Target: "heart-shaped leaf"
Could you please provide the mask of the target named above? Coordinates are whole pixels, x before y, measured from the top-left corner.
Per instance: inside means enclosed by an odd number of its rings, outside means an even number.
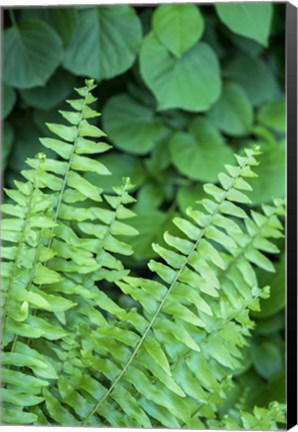
[[[76,75],[89,76],[98,80],[111,78],[122,73],[128,69],[133,63],[141,43],[142,36],[141,23],[134,9],[128,6],[123,5],[117,6],[90,8],[80,10],[78,24],[71,42],[65,54],[63,65],[67,69]]]
[[[204,30],[204,20],[197,6],[193,4],[163,4],[156,9],[153,16],[152,25],[154,33],[167,48],[177,57],[179,57],[195,44],[200,38]]]
[[[273,10],[271,3],[261,2],[240,2],[236,3],[217,3],[215,6],[217,13],[222,22],[232,31],[240,35],[248,37],[255,40],[265,46],[267,46],[269,37]]]
[[[171,159],[176,168],[183,174],[190,178],[205,181],[209,181],[213,182],[217,181],[217,173],[222,170],[225,163],[229,163],[233,162],[233,152],[225,143],[220,133],[209,120],[198,117],[191,124],[188,133],[182,132],[175,133],[170,140],[169,144]]]
[[[35,108],[45,110],[49,110],[53,108],[63,101],[68,97],[72,90],[75,82],[75,77],[62,69],[58,69],[46,84],[45,86],[32,88],[33,89],[23,90],[22,89],[21,94],[26,103]]]
[[[30,20],[21,22],[17,25],[5,30],[3,39],[5,60],[3,69],[4,83],[22,89],[27,89],[38,86],[44,85],[61,62],[63,54],[62,41],[56,32],[47,23],[37,20]]]
[[[221,89],[221,83],[219,63],[215,54],[207,43],[200,42],[190,49],[179,58],[174,57],[171,53],[157,38],[152,32],[144,40],[140,54],[141,73],[146,83],[154,94],[158,102],[158,109],[163,110],[174,108],[181,108],[190,111],[207,111],[215,101],[219,98]]]
[[[235,136],[241,136],[248,133],[253,123],[253,112],[251,104],[244,90],[239,85],[232,82],[229,82],[224,84],[222,93],[220,98],[212,107],[208,114],[209,117],[220,130],[228,135]]]
[[[116,146],[130,153],[137,154],[145,154],[153,148],[157,142],[167,134],[168,130],[154,115],[153,109],[140,104],[132,98],[125,94],[119,94],[109,100],[104,109],[103,122],[104,128],[111,139]]]

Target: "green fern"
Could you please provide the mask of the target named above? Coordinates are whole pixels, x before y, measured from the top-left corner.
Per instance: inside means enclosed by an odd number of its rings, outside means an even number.
[[[17,190],[6,191],[11,202],[2,205],[2,212],[10,217],[4,218],[2,236],[3,278],[4,282],[2,316],[3,341],[2,372],[3,423],[145,427],[200,428],[217,427],[272,428],[283,421],[284,406],[274,403],[268,410],[255,408],[254,414],[239,413],[238,423],[232,418],[217,418],[218,409],[232,383],[233,374],[242,367],[242,347],[249,344],[249,337],[254,325],[248,313],[259,309],[259,299],[269,297],[269,287],[259,286],[255,267],[271,272],[274,268],[267,254],[280,252],[273,240],[283,236],[284,201],[279,200],[247,213],[244,209],[250,202],[245,192],[251,190],[250,183],[259,149],[247,149],[244,156],[236,156],[236,166],[226,165],[226,173],[219,174],[219,186],[205,184],[206,198],[200,202],[200,210],[187,209],[187,218],[175,218],[174,222],[181,233],[179,237],[166,232],[164,236],[165,246],[154,244],[153,249],[161,259],[148,262],[153,278],[130,276],[119,256],[133,254],[132,247],[118,237],[138,234],[125,220],[135,215],[128,207],[135,200],[129,193],[131,186],[129,179],[124,179],[122,186],[114,187],[114,195],[103,194],[101,188],[83,178],[86,171],[101,175],[109,174],[108,168],[88,156],[109,150],[107,143],[90,140],[105,137],[104,132],[87,121],[100,115],[89,106],[95,99],[90,92],[96,87],[92,80],[86,80],[86,87],[77,89],[80,99],[68,101],[73,111],[60,112],[70,125],[48,124],[49,128],[59,139],[43,138],[40,143],[56,153],[62,160],[48,159],[41,153],[26,163],[32,168],[22,173],[27,182],[16,182]],[[114,284],[138,306],[128,309],[121,308],[102,288],[102,284]]]

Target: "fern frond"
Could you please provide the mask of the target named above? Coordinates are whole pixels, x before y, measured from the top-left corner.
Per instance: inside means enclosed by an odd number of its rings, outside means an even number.
[[[233,374],[241,368],[242,352],[254,325],[248,313],[259,309],[259,300],[269,296],[269,287],[259,286],[256,267],[270,272],[275,270],[267,254],[278,253],[274,240],[283,236],[283,227],[279,219],[284,216],[284,201],[276,200],[258,210],[245,211],[245,206],[251,202],[245,192],[250,190],[249,179],[255,175],[252,169],[257,163],[258,149],[245,150],[245,156],[236,156],[237,166],[226,165],[226,173],[219,174],[219,187],[209,183],[204,187],[207,197],[201,201],[201,210],[188,209],[186,218],[175,218],[174,223],[182,234],[178,236],[165,232],[165,245],[152,244],[159,258],[148,263],[154,278],[148,279],[131,276],[121,261],[121,255],[130,255],[133,249],[120,237],[138,234],[126,221],[134,215],[128,207],[134,200],[129,179],[124,179],[122,185],[114,188],[114,195],[105,195],[100,187],[100,175],[110,174],[106,166],[88,156],[109,150],[107,143],[91,141],[105,136],[104,132],[87,121],[100,115],[89,106],[95,99],[90,92],[95,88],[93,80],[87,80],[85,87],[76,90],[81,98],[67,102],[73,110],[60,112],[68,124],[48,124],[49,129],[59,138],[42,138],[42,144],[56,153],[61,160],[49,159],[40,154],[37,159],[27,160],[31,169],[22,172],[27,182],[16,182],[17,190],[6,192],[15,204],[3,204],[3,212],[10,216],[3,221],[4,290],[3,325],[4,332],[3,375],[4,422],[44,424],[149,427],[155,426],[204,428],[208,425],[223,425],[226,419],[216,419],[218,408],[231,384]],[[115,284],[138,305],[130,309],[123,309],[104,292],[108,284]],[[265,424],[271,426],[280,421],[282,409],[272,405],[264,414]],[[246,427],[254,424],[254,417],[243,412],[238,420]],[[84,172],[98,173],[98,185],[86,180]],[[255,408],[254,416],[258,419],[262,413]]]
[[[78,416],[81,424],[104,424],[117,426],[134,425],[149,427],[156,421],[167,427],[176,427],[190,424],[194,427],[202,425],[202,419],[212,418],[224,394],[224,382],[227,374],[240,367],[241,349],[245,344],[251,324],[247,311],[257,308],[258,298],[269,294],[259,288],[251,262],[270,270],[265,257],[260,250],[267,249],[273,250],[274,246],[266,237],[280,237],[282,227],[275,215],[283,212],[280,202],[274,207],[264,207],[264,215],[253,213],[251,219],[238,204],[250,201],[241,190],[249,188],[243,177],[252,177],[253,173],[250,167],[256,164],[255,156],[258,151],[248,150],[245,158],[237,156],[238,167],[227,166],[228,173],[219,176],[223,189],[207,185],[205,190],[213,198],[202,200],[206,212],[187,211],[192,220],[176,219],[175,223],[182,232],[181,239],[166,233],[165,240],[169,248],[154,245],[155,250],[166,263],[151,261],[149,266],[163,282],[127,277],[117,283],[124,293],[140,303],[142,311],[122,309],[102,292],[98,293],[98,307],[112,318],[106,319],[97,329],[83,328],[81,357],[91,380],[99,381],[97,401],[86,417],[81,412]],[[92,406],[93,395],[87,395],[79,382],[71,391],[77,395],[85,394],[85,406]],[[228,295],[219,279],[224,279],[224,287],[232,284],[234,295]],[[226,216],[245,219],[245,225],[231,220]],[[169,418],[167,411],[176,413]],[[238,301],[236,314],[234,302]]]
[[[286,408],[285,404],[283,404],[276,402],[271,402],[267,408],[254,407],[253,413],[249,413],[241,410],[238,421],[232,419],[226,415],[223,419],[219,420],[213,420],[208,422],[209,428],[220,429],[235,430],[235,429],[258,430],[277,430],[282,428],[280,427],[286,423]]]
[[[58,135],[60,139],[43,138],[42,143],[62,157],[64,161],[48,159],[42,153],[35,159],[26,160],[31,169],[21,172],[28,182],[16,182],[17,190],[7,191],[7,195],[18,204],[3,204],[3,212],[17,216],[11,219],[4,219],[2,235],[3,239],[15,245],[2,248],[2,255],[5,259],[3,275],[6,287],[4,291],[3,326],[6,350],[4,354],[3,364],[7,365],[3,372],[3,381],[6,387],[3,391],[4,408],[3,413],[4,422],[22,423],[23,412],[15,407],[40,404],[45,398],[41,394],[43,387],[50,384],[46,381],[33,381],[40,384],[34,400],[22,385],[16,386],[16,377],[34,380],[32,373],[38,377],[43,376],[42,370],[46,365],[51,372],[44,378],[57,379],[57,373],[64,372],[64,365],[69,355],[79,364],[79,358],[73,356],[76,332],[82,323],[89,323],[90,317],[96,317],[96,324],[100,323],[97,302],[89,300],[97,297],[98,289],[93,282],[101,279],[114,280],[128,274],[120,260],[114,257],[113,253],[132,253],[131,247],[116,239],[119,234],[135,234],[135,230],[118,220],[134,215],[125,206],[133,200],[129,195],[130,183],[127,178],[123,186],[115,189],[115,196],[105,196],[103,207],[80,208],[81,201],[103,202],[102,190],[84,179],[78,172],[92,171],[105,175],[109,173],[105,166],[85,156],[106,151],[110,146],[104,143],[95,143],[85,137],[101,137],[106,135],[98,128],[89,124],[87,119],[100,115],[88,106],[96,99],[90,93],[94,86],[92,81],[87,81],[86,87],[77,90],[82,99],[67,102],[78,112],[64,112],[60,113],[73,125],[49,124],[49,129]],[[32,369],[29,357],[38,358],[40,369]],[[24,417],[30,423],[38,419],[34,414],[26,416],[25,412]],[[86,237],[90,230],[99,234],[94,238]],[[75,307],[75,313],[66,316],[65,312]],[[73,336],[67,329],[75,322]],[[10,369],[14,366],[21,367],[21,371]],[[91,221],[101,221],[101,225],[94,225]],[[57,345],[57,339],[65,339]],[[23,353],[24,346],[29,349]]]

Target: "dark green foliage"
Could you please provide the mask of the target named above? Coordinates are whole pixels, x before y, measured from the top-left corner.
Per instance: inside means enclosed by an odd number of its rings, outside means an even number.
[[[3,131],[2,164],[7,195],[2,206],[3,308],[3,422],[9,424],[48,424],[141,427],[278,429],[285,423],[284,326],[284,289],[285,259],[283,234],[285,161],[284,46],[284,5],[261,4],[161,5],[146,7],[117,6],[23,9],[4,12]],[[89,77],[84,87],[83,77]]]

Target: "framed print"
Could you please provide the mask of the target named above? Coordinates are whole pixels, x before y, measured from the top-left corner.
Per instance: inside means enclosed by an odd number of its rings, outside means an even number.
[[[297,425],[297,7],[287,2],[104,2],[16,3],[2,5],[2,203],[1,256],[2,260],[1,333],[1,421],[3,429],[65,427],[69,428],[211,430],[286,430]]]

